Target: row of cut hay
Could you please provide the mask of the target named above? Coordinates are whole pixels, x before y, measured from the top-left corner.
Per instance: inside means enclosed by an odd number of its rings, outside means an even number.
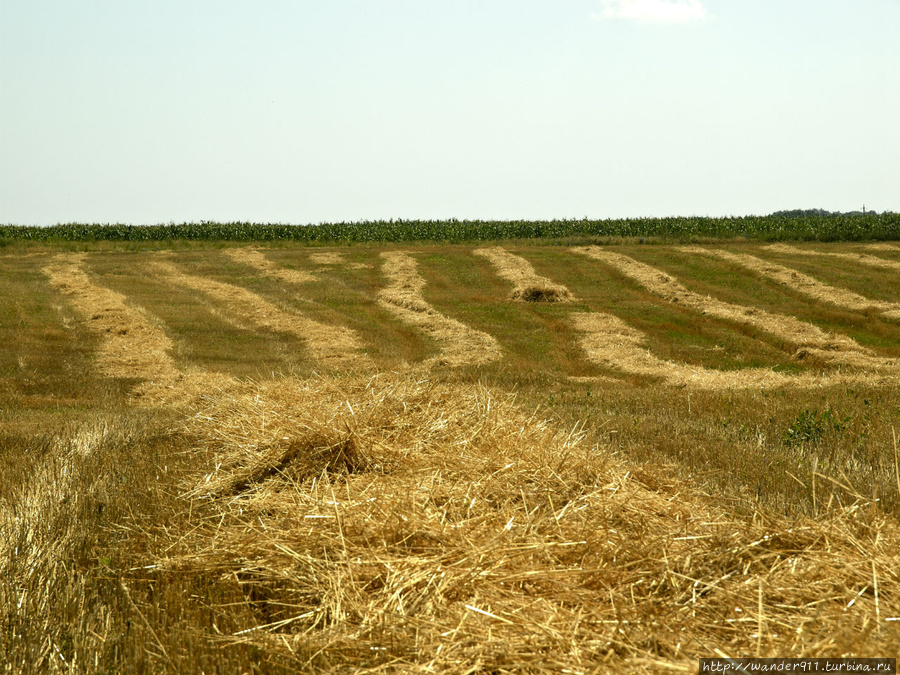
[[[752,271],[764,277],[790,287],[795,291],[818,301],[857,311],[872,309],[879,311],[884,317],[896,319],[900,317],[900,304],[870,299],[848,290],[831,286],[783,265],[768,261],[746,254],[737,254],[722,250],[707,249],[699,247],[684,247],[680,250],[690,253],[715,257]]]
[[[310,272],[287,269],[273,263],[258,250],[250,248],[241,248],[237,249],[229,249],[225,251],[228,256],[237,262],[253,268],[265,275],[293,284],[305,284],[313,281],[317,278]]]
[[[309,257],[310,261],[315,264],[325,266],[330,266],[335,265],[345,267],[351,269],[365,269],[370,267],[370,265],[363,263],[346,262],[343,253],[331,251],[311,253]]]
[[[203,392],[229,386],[229,378],[195,369],[184,372],[177,367],[170,354],[174,343],[153,318],[140,308],[130,305],[124,295],[94,283],[84,269],[85,254],[61,254],[43,269],[54,289],[67,296],[70,303],[87,328],[102,339],[96,356],[97,372],[109,377],[141,379],[145,381],[131,390],[132,400],[148,405],[172,405],[190,402]]]
[[[176,380],[181,375],[169,354],[173,346],[172,341],[144,311],[128,305],[125,295],[94,284],[84,269],[85,254],[61,254],[44,268],[52,287],[65,295],[87,328],[101,337],[102,341],[97,355],[98,369],[102,374],[113,377],[130,377],[169,382]]]
[[[253,644],[275,661],[309,672],[695,672],[698,656],[883,656],[900,650],[900,531],[898,525],[848,487],[821,518],[788,521],[758,513],[739,517],[671,477],[665,467],[626,467],[580,437],[519,409],[512,399],[476,385],[449,385],[392,375],[369,379],[268,381],[212,403],[187,424],[199,450],[214,450],[213,468],[190,487],[191,497],[205,496],[209,507],[188,532],[166,532],[172,546],[157,569],[239,582],[257,619],[219,640]]]
[[[855,382],[872,383],[873,377],[868,373],[786,374],[763,368],[742,369],[738,371],[723,371],[662,360],[652,355],[646,347],[646,336],[616,317],[605,313],[582,313],[573,315],[573,323],[582,336],[579,341],[588,359],[597,364],[610,369],[638,376],[661,378],[669,386],[711,390],[759,388],[808,388]]]
[[[568,288],[536,273],[532,265],[522,257],[513,254],[500,247],[488,248],[476,249],[474,253],[488,259],[496,269],[499,276],[515,285],[511,294],[511,299],[529,302],[568,302],[574,298]]]
[[[780,338],[796,349],[795,358],[800,359],[813,356],[826,363],[867,369],[893,372],[900,368],[898,360],[879,357],[857,343],[852,338],[827,332],[812,324],[797,319],[756,308],[738,305],[719,300],[690,291],[672,277],[662,271],[621,254],[592,246],[576,249],[581,253],[610,265],[651,292],[666,300],[695,310],[710,316],[751,326]]]
[[[765,245],[765,249],[778,253],[793,255],[811,256],[845,260],[866,266],[896,271],[900,271],[900,261],[886,259],[875,256],[864,254],[845,252],[826,252],[810,250],[784,244]],[[888,250],[898,250],[890,246]]]
[[[423,290],[426,282],[418,271],[416,262],[406,251],[382,252],[383,272],[389,283],[378,295],[379,304],[403,321],[416,327],[438,342],[441,350],[440,355],[426,362],[425,366],[438,365],[458,366],[487,364],[501,357],[500,345],[495,338],[438,312],[424,299]]]
[[[369,357],[360,351],[361,345],[355,332],[347,327],[325,324],[293,312],[283,310],[255,293],[242,287],[187,273],[171,262],[157,261],[149,265],[153,271],[167,281],[202,293],[221,303],[226,310],[222,315],[224,319],[241,328],[251,326],[295,336],[305,341],[311,357],[321,364],[336,367],[349,367],[367,363]]]
[[[867,245],[866,248],[877,251],[893,252],[895,253],[900,251],[900,247],[896,244],[888,243],[881,242]]]

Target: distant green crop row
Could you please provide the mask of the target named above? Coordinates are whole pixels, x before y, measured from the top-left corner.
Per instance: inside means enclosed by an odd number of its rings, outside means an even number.
[[[139,225],[63,224],[47,227],[0,225],[0,242],[19,241],[49,242],[60,241],[164,241],[168,240],[269,241],[279,240],[322,243],[438,241],[453,242],[516,239],[562,239],[584,237],[656,238],[682,240],[701,238],[743,238],[763,240],[806,240],[829,241],[888,240],[900,239],[900,213],[876,214],[834,214],[798,217],[777,215],[724,218],[684,217],[599,220],[506,221],[454,220],[434,221],[402,220],[305,225],[206,222],[160,225]]]

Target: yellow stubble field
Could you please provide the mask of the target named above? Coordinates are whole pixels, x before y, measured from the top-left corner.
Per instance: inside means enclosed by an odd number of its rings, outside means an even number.
[[[894,428],[900,425],[900,248],[887,244],[555,246],[512,242],[485,246],[218,247],[207,245],[131,250],[113,245],[0,251],[2,359],[0,366],[0,605],[0,655],[11,672],[518,672],[694,672],[698,656],[894,656],[900,643],[900,552],[897,524],[900,484]]]

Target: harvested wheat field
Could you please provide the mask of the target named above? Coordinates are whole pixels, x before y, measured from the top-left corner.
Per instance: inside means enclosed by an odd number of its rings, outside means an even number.
[[[857,296],[885,306],[900,302],[896,268],[868,263],[865,243],[767,246],[724,242],[698,249],[672,245],[532,245],[518,241],[487,249],[459,244],[360,245],[332,251],[189,248],[160,253],[105,244],[75,254],[50,245],[24,247],[0,266],[0,309],[0,520],[0,673],[625,673],[696,672],[700,656],[895,656],[900,650],[900,460],[898,445],[900,326],[876,306],[834,301]],[[735,261],[769,260],[834,290],[828,298],[745,271]]]

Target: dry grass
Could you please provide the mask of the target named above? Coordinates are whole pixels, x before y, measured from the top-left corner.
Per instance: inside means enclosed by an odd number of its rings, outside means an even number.
[[[707,249],[699,247],[683,247],[684,252],[715,257],[743,267],[774,281],[789,287],[794,291],[820,302],[824,302],[855,311],[876,310],[887,318],[895,319],[900,318],[900,304],[870,299],[856,293],[829,285],[785,266],[746,254],[737,254],[722,250]]]
[[[311,253],[309,257],[310,261],[315,264],[325,266],[337,265],[338,266],[344,266],[350,269],[365,269],[371,267],[364,263],[348,263],[345,259],[343,254],[339,252],[327,251],[329,252],[321,252]]]
[[[887,243],[876,243],[872,244],[866,245],[866,248],[877,251],[894,252],[900,251],[900,246],[895,244]]]
[[[510,299],[528,302],[569,302],[574,298],[568,288],[536,273],[532,265],[522,257],[513,254],[500,247],[477,249],[473,252],[488,259],[496,269],[499,276],[515,285]]]
[[[238,582],[256,618],[219,639],[226,645],[253,645],[279,663],[314,672],[576,672],[658,672],[661,668],[693,672],[696,657],[711,654],[777,656],[885,655],[900,648],[900,606],[898,524],[846,485],[844,496],[818,518],[786,521],[759,513],[739,518],[658,469],[628,467],[580,437],[520,410],[512,400],[477,385],[445,385],[394,376],[370,379],[266,382],[213,402],[187,424],[201,450],[215,452],[214,468],[190,488],[190,497],[206,496],[211,511],[188,532],[169,532],[170,553],[154,562],[158,570]]]
[[[646,347],[646,336],[613,315],[601,313],[583,313],[573,315],[574,326],[583,334],[580,342],[589,359],[602,366],[637,376],[661,378],[667,385],[699,389],[716,390],[752,388],[813,387],[860,382],[871,382],[872,376],[864,373],[850,374],[845,373],[788,375],[763,368],[746,368],[735,371],[721,371],[694,365],[680,364],[660,359],[652,355]]]
[[[500,347],[495,338],[440,313],[425,301],[422,291],[426,283],[418,272],[416,262],[408,253],[400,251],[382,253],[384,273],[390,283],[378,294],[379,304],[405,322],[415,326],[439,343],[441,350],[439,356],[425,362],[426,367],[445,365],[450,366],[480,365],[498,360],[501,355]]]
[[[250,248],[242,248],[238,249],[229,249],[224,252],[236,262],[252,267],[266,275],[288,283],[297,284],[304,284],[316,280],[315,276],[308,272],[283,268],[275,264],[267,258],[258,250]]]
[[[248,325],[294,336],[304,340],[311,357],[322,365],[341,368],[365,365],[368,361],[354,332],[346,327],[324,324],[295,313],[285,311],[253,292],[241,287],[186,273],[170,262],[158,261],[151,264],[153,271],[172,283],[204,293],[223,305],[226,310],[222,317],[243,328]]]
[[[878,357],[848,337],[827,332],[812,324],[801,321],[793,317],[772,313],[761,309],[728,303],[690,291],[672,277],[657,269],[626,256],[596,247],[585,247],[577,251],[612,266],[653,293],[673,303],[692,308],[703,314],[751,326],[781,339],[794,348],[794,359],[802,360],[811,356],[824,363],[893,373],[900,369],[900,364],[897,360]]]

